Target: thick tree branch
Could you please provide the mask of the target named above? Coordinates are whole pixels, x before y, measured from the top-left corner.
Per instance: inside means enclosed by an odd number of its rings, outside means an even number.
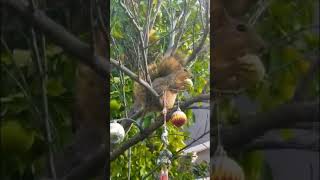
[[[256,141],[249,144],[244,147],[245,151],[258,150],[263,150],[282,149],[296,149],[300,150],[319,151],[319,145],[316,143],[311,143],[299,141],[292,141],[274,140],[258,140],[260,141]]]
[[[61,179],[64,180],[74,180],[89,179],[89,177],[95,176],[97,171],[98,170],[102,169],[105,163],[105,158],[107,154],[106,147],[103,145],[101,145],[94,154],[91,155],[84,160],[82,164],[72,169],[66,176]]]
[[[242,123],[234,127],[230,130],[223,131],[223,141],[226,149],[232,149],[230,148],[238,149],[242,148],[251,141],[264,134],[265,131],[278,127],[285,127],[291,124],[299,122],[311,122],[318,121],[319,115],[318,102],[314,103],[305,103],[287,104],[280,107],[270,112],[249,117],[241,117]],[[110,161],[114,160],[127,149],[135,144],[148,137],[151,133],[162,125],[162,121],[157,121],[148,128],[144,129],[144,132],[135,136],[121,146],[110,154]],[[81,170],[85,169],[89,169],[94,166],[95,168],[97,164],[101,164],[103,163],[106,152],[104,148],[95,154],[90,157],[87,161],[74,169],[72,173],[77,174],[83,175],[84,171]],[[181,108],[186,108],[190,105],[197,102],[193,100],[203,100],[205,95],[203,95],[202,98],[197,99],[196,97],[185,102],[181,104]]]
[[[223,131],[222,136],[223,142],[226,149],[233,150],[240,148],[246,144],[250,143],[250,142],[258,137],[262,136],[267,131],[271,129],[285,127],[289,125],[294,124],[300,122],[312,122],[319,121],[319,102],[315,102],[311,103],[301,103],[285,104],[269,112],[263,113],[253,116],[241,117],[240,120],[241,123],[235,126],[230,129]],[[216,134],[215,131],[212,135]],[[210,138],[214,138],[213,136]]]
[[[291,128],[296,129],[315,131],[314,130],[318,131],[320,130],[320,126],[319,121],[317,122],[311,122],[299,123],[293,124],[289,127]]]
[[[121,146],[113,151],[110,156],[110,160],[112,161],[130,147],[141,141],[146,138],[163,124],[162,118],[164,117],[160,116],[159,116],[155,122],[147,128],[142,131],[141,133],[136,135],[126,142]],[[184,109],[196,102],[197,102],[210,99],[210,95],[208,94],[204,94],[196,97],[194,97],[180,104],[180,108],[183,109]],[[173,113],[175,109],[172,109],[168,114],[169,118],[172,113]]]
[[[83,179],[87,179],[92,176],[96,174],[103,166],[105,162],[105,157],[108,152],[107,151],[105,146],[101,145],[94,153],[90,155],[84,160],[82,162],[79,166],[77,166],[70,171],[67,175],[62,178],[64,180]],[[158,121],[157,121],[148,128],[144,129],[143,133],[137,135],[131,139],[124,145],[120,147],[117,154],[113,153],[112,152],[113,156],[112,160],[114,160],[118,155],[122,154],[125,150],[144,139],[147,137],[154,131],[162,125],[162,121],[160,120]],[[181,109],[185,108],[199,100],[208,99],[210,95],[201,95],[198,97],[196,97],[189,100],[184,103],[181,104]],[[183,150],[182,148],[181,151]]]
[[[90,177],[91,176],[93,172],[97,172],[97,169],[101,169],[103,166],[105,161],[105,157],[108,152],[107,153],[106,148],[105,146],[101,146],[96,152],[88,157],[78,166],[74,168],[63,178],[64,180],[79,179],[86,179],[86,177]],[[162,125],[163,121],[162,122],[159,116],[159,119],[154,123],[147,128],[143,130],[141,134],[138,134],[125,143],[117,149],[111,153],[111,160],[115,160],[114,159],[121,154],[130,147],[141,141],[149,136],[153,132]],[[196,102],[206,99],[208,100],[210,96],[207,94],[203,95],[201,95],[188,100],[183,103],[179,106],[183,109]]]

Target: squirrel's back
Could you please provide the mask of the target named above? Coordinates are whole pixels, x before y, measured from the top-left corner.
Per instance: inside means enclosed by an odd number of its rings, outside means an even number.
[[[174,105],[171,103],[174,103],[177,91],[185,89],[184,84],[186,79],[191,78],[191,73],[187,71],[184,67],[185,63],[183,58],[179,55],[174,55],[167,57],[163,57],[160,61],[153,63],[148,66],[150,77],[152,81],[152,85],[156,92],[161,96],[164,90],[174,90],[171,97],[173,97],[170,105]],[[159,99],[155,97],[141,85],[135,81],[134,86],[134,103],[133,107],[134,111],[138,111],[138,109],[143,109],[146,111],[155,111],[161,109],[162,104]],[[161,102],[161,97],[160,100]]]
[[[149,65],[148,68],[151,80],[153,80],[159,77],[163,77],[168,75],[174,72],[184,68],[185,62],[181,55],[177,54],[174,54],[174,55],[166,57],[162,57],[160,60],[160,62],[156,62]]]

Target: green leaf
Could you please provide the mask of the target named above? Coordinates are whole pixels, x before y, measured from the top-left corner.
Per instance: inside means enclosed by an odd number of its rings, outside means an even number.
[[[46,52],[48,56],[53,56],[59,54],[63,52],[63,49],[61,47],[53,45],[54,46],[49,46]]]
[[[11,60],[10,56],[6,53],[1,53],[1,63],[4,65],[10,65],[12,63]]]
[[[24,98],[24,94],[22,93],[17,93],[15,94],[11,94],[7,96],[3,97],[0,98],[0,102],[3,103],[8,103],[14,101],[18,99]]]
[[[319,47],[319,35],[315,34],[316,33],[306,32],[304,36],[304,38],[305,42],[309,45],[307,46],[314,47]]]
[[[23,67],[30,63],[31,61],[31,52],[28,50],[15,49],[13,52],[13,58],[15,62],[19,67]]]
[[[59,96],[66,92],[66,90],[63,85],[62,82],[56,79],[49,79],[47,83],[47,94],[50,96]]]

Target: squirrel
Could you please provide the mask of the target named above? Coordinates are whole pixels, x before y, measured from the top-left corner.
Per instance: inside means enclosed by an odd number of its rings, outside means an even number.
[[[152,82],[152,86],[156,92],[160,95],[160,99],[154,96],[140,84],[136,82],[134,84],[134,106],[133,104],[134,109],[143,108],[145,112],[156,111],[163,109],[163,94],[166,90],[166,108],[171,109],[174,105],[177,93],[180,91],[186,90],[189,85],[187,84],[192,76],[190,72],[184,67],[185,63],[181,57],[177,55],[173,55],[168,57],[163,57],[160,62],[151,64],[148,67],[150,78]],[[139,75],[142,76],[142,74]]]
[[[88,158],[92,154],[103,144],[105,144],[108,150],[109,144],[106,143],[109,133],[107,133],[108,127],[106,121],[108,117],[108,94],[107,87],[109,87],[109,79],[102,77],[90,67],[82,63],[78,63],[75,78],[75,93],[72,120],[72,125],[73,137],[70,142],[64,147],[63,151],[57,153],[55,157],[55,166],[57,174],[57,177],[61,178],[71,171],[75,164],[80,164],[84,158]],[[96,31],[94,36],[95,56],[100,56],[108,58],[106,50],[108,42],[105,37],[102,31]]]
[[[219,0],[215,0],[213,7],[213,14],[214,36],[213,41],[214,47],[211,51],[214,60],[212,64],[213,72],[213,85],[215,89],[224,90],[237,90],[250,88],[258,82],[261,81],[264,76],[265,72],[264,66],[258,56],[265,48],[265,44],[263,40],[255,31],[252,27],[232,17],[228,14],[223,6],[223,3]]]
[[[106,91],[106,87],[110,81],[106,78],[102,77],[90,67],[80,62],[77,67],[76,76],[75,81],[76,79],[75,104],[75,108],[72,126],[74,132],[83,127],[88,128],[92,126],[92,128],[101,128],[103,133],[105,133],[105,120],[108,116],[108,113],[106,112],[107,104],[107,100],[108,92]],[[96,30],[94,35],[95,55],[105,57],[107,57],[107,54],[105,50],[107,47],[107,42],[102,31]]]
[[[151,112],[160,111],[164,108],[169,109],[173,108],[178,92],[186,90],[190,86],[192,75],[185,67],[185,63],[183,59],[179,55],[175,54],[170,56],[161,58],[160,62],[153,63],[148,66],[149,75],[152,82],[152,88],[158,93],[160,97],[156,97],[138,82],[134,82],[133,95],[134,93],[134,103],[132,108],[129,113],[129,117],[142,110],[144,114]],[[126,129],[130,124],[124,121],[123,125]],[[164,97],[167,103],[164,106]],[[142,73],[139,73],[140,77],[143,77]]]

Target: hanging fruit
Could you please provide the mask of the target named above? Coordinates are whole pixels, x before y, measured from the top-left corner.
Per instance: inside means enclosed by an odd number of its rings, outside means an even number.
[[[116,122],[111,122],[110,125],[110,141],[112,144],[116,144],[120,142],[124,139],[125,133],[124,129],[122,125]]]
[[[224,179],[233,180],[244,180],[245,178],[244,173],[241,167],[232,159],[227,156],[227,154],[221,145],[218,145],[217,149],[214,156],[212,160],[212,170],[211,179],[216,180],[226,180]]]
[[[187,117],[185,113],[178,107],[177,111],[175,111],[172,115],[170,120],[172,124],[176,126],[176,127],[180,127],[184,125],[187,121]]]

